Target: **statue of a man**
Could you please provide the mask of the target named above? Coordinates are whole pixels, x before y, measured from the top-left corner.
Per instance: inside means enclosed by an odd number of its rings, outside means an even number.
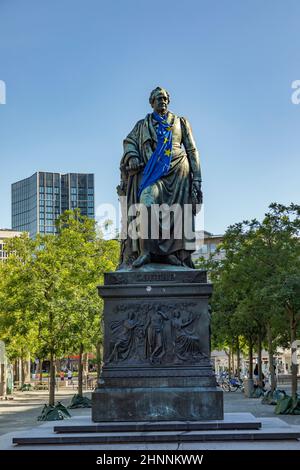
[[[125,195],[129,216],[133,206],[142,205],[144,210],[140,210],[139,222],[140,226],[140,235],[137,240],[128,235],[122,246],[121,261],[121,266],[132,266],[137,268],[151,262],[155,262],[193,267],[190,254],[195,250],[191,239],[186,235],[193,230],[194,216],[202,202],[200,161],[190,125],[185,118],[177,116],[168,110],[170,99],[168,92],[161,87],[157,87],[151,92],[149,101],[154,111],[137,123],[124,141],[124,152],[121,162],[121,184],[119,188],[119,195]],[[168,219],[169,236],[165,237],[164,214],[152,211],[153,207],[163,206],[171,208]],[[158,236],[152,237],[150,230],[156,220]],[[192,214],[188,218],[184,212],[192,208]],[[174,207],[181,209],[175,216]],[[187,231],[185,226],[188,222],[191,226]],[[131,221],[128,217],[127,224]]]

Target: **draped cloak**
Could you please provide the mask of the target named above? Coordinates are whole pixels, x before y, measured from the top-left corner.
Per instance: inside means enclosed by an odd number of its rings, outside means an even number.
[[[191,254],[195,249],[195,237],[190,235],[194,229],[194,216],[184,217],[184,208],[186,204],[191,205],[191,182],[193,177],[201,180],[199,156],[194,141],[190,125],[186,119],[168,112],[167,120],[173,126],[172,151],[172,157],[169,171],[150,187],[143,191],[139,199],[138,191],[143,171],[134,174],[127,169],[130,158],[135,157],[141,165],[145,166],[156,147],[157,141],[156,129],[158,124],[152,114],[148,114],[145,119],[139,120],[124,141],[124,152],[121,162],[121,178],[124,188],[124,195],[126,195],[127,209],[134,204],[141,202],[149,206],[153,204],[169,204],[167,205],[179,204],[182,209],[182,230],[181,237],[174,237],[174,221],[171,216],[170,239],[151,240],[151,253],[159,258],[174,253],[183,264],[192,267]],[[122,245],[121,260],[121,267],[129,265],[140,255],[139,241],[131,239],[129,235]],[[188,234],[184,229],[185,222],[190,225]],[[124,231],[124,224],[128,226],[130,218],[122,222]]]

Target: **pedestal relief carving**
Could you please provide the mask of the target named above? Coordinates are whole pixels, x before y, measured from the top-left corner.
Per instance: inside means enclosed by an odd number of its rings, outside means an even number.
[[[161,303],[141,304],[119,304],[113,311],[118,320],[112,320],[109,325],[109,346],[108,356],[104,363],[112,365],[126,362],[140,364],[163,364],[194,363],[208,356],[201,344],[200,331],[201,326],[199,322],[202,313],[196,310],[197,304],[190,302],[166,305]]]

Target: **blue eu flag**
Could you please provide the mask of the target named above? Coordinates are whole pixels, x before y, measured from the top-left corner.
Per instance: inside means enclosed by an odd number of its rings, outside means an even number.
[[[138,194],[139,196],[144,189],[154,183],[163,176],[167,174],[169,170],[172,156],[172,126],[167,121],[165,116],[161,116],[153,112],[153,116],[158,123],[157,134],[157,146],[147,163],[144,169]]]

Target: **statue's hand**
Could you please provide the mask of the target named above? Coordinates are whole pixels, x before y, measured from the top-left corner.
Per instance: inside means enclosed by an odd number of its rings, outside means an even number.
[[[203,201],[203,196],[201,188],[201,181],[199,180],[193,180],[192,183],[192,189],[191,187],[192,195],[193,212],[195,215],[198,211],[199,213],[200,208],[199,207],[197,211],[197,205],[201,205]]]
[[[129,160],[128,165],[129,169],[132,170],[137,170],[139,167],[139,163],[140,165],[139,159],[135,157],[131,157]]]

